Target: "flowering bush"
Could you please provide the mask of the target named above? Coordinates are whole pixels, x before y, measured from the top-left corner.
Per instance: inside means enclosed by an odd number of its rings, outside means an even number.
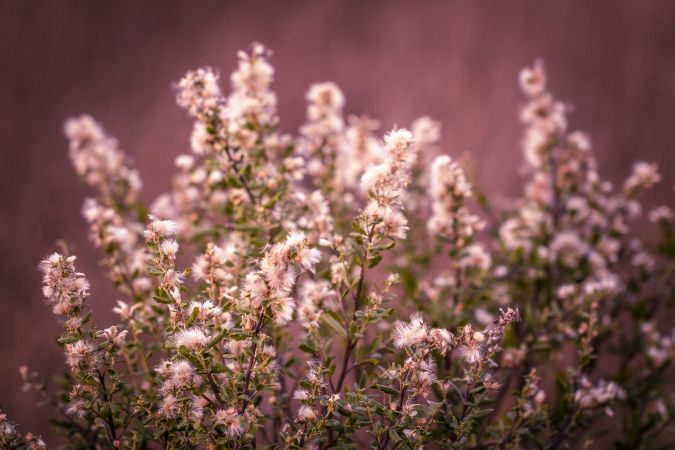
[[[526,102],[520,113],[527,172],[523,198],[498,212],[475,187],[461,162],[438,152],[440,126],[428,117],[376,138],[377,122],[366,117],[343,118],[344,95],[333,82],[314,84],[307,93],[307,119],[296,138],[279,131],[269,52],[257,43],[247,52],[240,52],[229,95],[222,93],[218,74],[209,67],[190,72],[176,85],[177,102],[194,121],[190,154],[177,156],[172,190],[156,199],[147,212],[138,199],[142,181],[114,140],[89,115],[70,119],[64,127],[75,172],[97,192],[84,203],[83,214],[120,298],[113,308],[120,321],[106,328],[92,324],[88,310],[89,284],[66,249],[40,262],[46,302],[63,322],[62,344],[68,369],[54,393],[38,375],[22,367],[24,384],[42,395],[56,410],[55,426],[70,448],[421,448],[580,448],[608,442],[625,449],[674,445],[671,426],[675,406],[667,371],[675,351],[675,336],[657,321],[674,302],[675,246],[672,211],[663,205],[647,214],[656,230],[640,240],[629,227],[642,212],[638,196],[661,179],[656,166],[640,161],[619,190],[600,177],[587,135],[567,130],[566,106],[552,96],[540,61],[519,74]],[[0,444],[5,448],[45,448],[39,436],[19,434],[5,415],[0,414]]]

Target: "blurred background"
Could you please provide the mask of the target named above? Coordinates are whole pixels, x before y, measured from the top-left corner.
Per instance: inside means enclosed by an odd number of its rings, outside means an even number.
[[[675,169],[675,2],[670,0],[542,1],[344,1],[114,1],[0,1],[0,340],[0,407],[25,430],[49,436],[47,407],[35,410],[35,395],[21,392],[17,367],[24,364],[48,376],[64,369],[63,355],[55,340],[60,327],[42,301],[37,263],[62,237],[72,244],[79,266],[92,282],[91,306],[100,322],[109,319],[117,294],[98,268],[99,253],[91,247],[80,209],[87,191],[73,173],[61,129],[65,117],[90,112],[119,140],[143,175],[145,202],[169,188],[175,155],[189,150],[190,121],[175,104],[171,85],[189,69],[209,65],[221,70],[225,79],[236,63],[236,51],[257,40],[272,48],[283,130],[296,131],[304,116],[304,93],[311,82],[334,80],[346,93],[348,114],[367,113],[382,121],[383,131],[395,125],[404,126],[425,113],[443,122],[443,150],[452,155],[470,154],[476,167],[478,184],[494,196],[507,197],[519,194],[521,158],[517,110],[522,101],[516,81],[519,69],[541,56],[545,61],[551,87],[557,96],[572,105],[571,126],[591,133],[602,174],[618,184],[629,172],[633,160],[642,159],[659,162],[664,178],[647,202],[673,204]]]

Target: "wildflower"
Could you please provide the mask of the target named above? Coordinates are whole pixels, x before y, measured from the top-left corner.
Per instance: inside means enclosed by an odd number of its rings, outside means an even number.
[[[144,232],[145,237],[149,241],[175,236],[178,231],[178,226],[174,221],[168,220],[161,220],[153,216],[149,216],[150,221],[148,224],[147,228]]]
[[[319,250],[312,248],[307,248],[306,246],[302,246],[297,252],[297,259],[300,266],[307,271],[314,272],[314,267],[319,263],[321,255]]]
[[[193,396],[192,398],[190,412],[190,417],[193,423],[200,423],[204,415],[204,411],[206,407],[209,403],[209,399],[201,396]]]
[[[177,387],[181,387],[185,386],[189,383],[192,378],[194,374],[194,370],[190,363],[186,361],[178,361],[170,365],[169,371],[172,383]]]
[[[447,202],[451,208],[456,200],[471,197],[472,193],[471,186],[467,180],[463,171],[460,166],[447,155],[443,155],[436,158],[432,164],[432,183],[430,188],[430,192],[433,198],[439,201]]]
[[[454,345],[454,336],[448,331],[444,329],[440,328],[433,328],[430,332],[429,339],[434,347],[444,356],[450,347]]]
[[[300,301],[298,309],[298,318],[304,328],[309,329],[316,329],[319,325],[319,320],[322,314],[321,305],[323,301],[327,301],[335,294],[329,288],[329,284],[324,280],[317,281],[313,280],[305,280],[299,289],[299,297]]]
[[[194,157],[190,155],[183,154],[176,157],[174,161],[175,166],[180,169],[184,171],[188,171],[192,169],[195,165],[195,161]]]
[[[305,390],[303,389],[299,389],[294,392],[293,398],[297,400],[308,400],[310,397],[309,393]]]
[[[487,338],[485,346],[488,353],[494,353],[502,349],[500,347],[504,334],[506,325],[511,324],[520,320],[520,315],[518,309],[514,309],[510,307],[505,308],[500,308],[500,316],[494,321],[493,326],[489,327],[487,331]]]
[[[169,258],[174,259],[178,250],[178,243],[174,240],[168,239],[161,242],[160,248],[163,254]]]
[[[648,163],[641,161],[634,164],[631,175],[625,180],[623,189],[627,196],[633,196],[641,191],[648,190],[660,181],[661,177],[658,171],[658,165],[653,163]]]
[[[544,93],[536,97],[532,98],[530,102],[522,108],[520,117],[522,122],[536,130],[544,136],[548,136],[557,133],[561,133],[565,131],[567,127],[566,111],[565,107],[562,103],[557,101],[548,93]]]
[[[190,138],[191,154],[176,157],[172,190],[153,201],[145,230],[137,216],[140,179],[115,140],[88,115],[69,120],[64,127],[76,172],[99,192],[81,207],[93,241],[105,254],[103,262],[124,296],[112,308],[123,324],[93,329],[83,309],[90,290],[86,277],[75,270],[75,258],[53,253],[40,263],[44,295],[55,313],[65,316],[62,337],[70,380],[54,399],[56,406],[76,422],[63,433],[70,447],[113,434],[111,447],[129,446],[140,429],[148,447],[255,446],[258,431],[274,421],[278,446],[292,448],[339,445],[370,436],[377,448],[416,447],[487,411],[482,406],[489,397],[516,399],[497,408],[479,431],[504,445],[556,447],[583,440],[587,427],[570,427],[580,420],[592,422],[597,408],[611,415],[616,400],[637,394],[649,399],[632,431],[666,426],[669,405],[664,371],[675,355],[675,333],[662,334],[660,317],[670,286],[673,211],[663,205],[648,214],[662,232],[643,240],[630,233],[630,221],[639,217],[644,206],[636,197],[661,179],[656,164],[638,163],[619,191],[600,177],[587,134],[568,130],[567,106],[550,93],[541,61],[519,73],[519,83],[528,101],[519,111],[524,127],[522,142],[528,180],[521,200],[499,207],[505,212],[489,216],[495,231],[475,239],[486,224],[472,209],[473,186],[458,160],[439,154],[440,124],[426,116],[413,121],[411,131],[395,128],[380,141],[375,134],[380,124],[366,116],[344,118],[345,96],[333,82],[316,83],[307,92],[307,119],[296,138],[280,132],[269,50],[255,43],[240,55],[227,97],[221,90],[217,71],[207,68],[189,72],[176,86],[177,102],[195,119]],[[565,375],[556,397],[571,399],[575,406],[550,414],[538,372],[546,365],[546,372]],[[0,442],[13,448],[43,448],[45,443],[31,433],[21,435],[0,411]],[[587,379],[587,361],[605,359],[609,348],[621,372],[608,374],[624,383]],[[184,285],[188,270],[176,268],[179,242],[191,255],[195,288]],[[515,330],[499,358],[509,326],[521,318],[510,300],[527,305],[527,323]],[[481,443],[475,429],[461,427],[448,436],[460,443]],[[26,367],[19,370],[25,387],[44,388]],[[308,354],[305,378],[298,381],[299,349]],[[608,343],[639,342],[638,355],[631,346],[597,345],[600,337]],[[368,271],[384,258],[393,267],[377,274]],[[412,312],[407,321],[389,318],[399,310]],[[386,255],[386,251],[410,235],[414,240]],[[291,406],[298,407],[295,426],[285,412]],[[425,229],[436,240],[429,244],[419,241]],[[160,349],[165,359],[150,368]],[[629,436],[648,443],[649,434]],[[518,426],[514,437],[504,421]],[[350,232],[347,220],[358,209]],[[431,397],[433,386],[443,395]]]
[[[469,364],[475,364],[479,362],[482,358],[482,353],[479,344],[479,342],[474,340],[475,341],[470,341],[470,345],[464,345],[459,348],[460,356]]]
[[[215,413],[216,423],[224,426],[226,434],[231,437],[236,437],[241,435],[243,431],[243,428],[241,424],[241,419],[235,408],[231,407],[226,409],[220,409]]]
[[[337,156],[337,160],[336,177],[345,188],[354,188],[358,187],[359,181],[366,168],[379,164],[383,161],[383,152],[382,144],[376,137],[374,133],[379,127],[380,123],[366,116],[359,117],[355,116],[349,116],[348,121],[349,125],[345,132],[345,144],[340,148],[340,152]]]
[[[581,377],[579,389],[574,393],[574,401],[583,409],[587,409],[599,406],[603,406],[611,402],[616,399],[620,399],[625,398],[625,392],[615,383],[610,381],[600,380],[595,386],[584,376]]]
[[[541,94],[545,91],[546,85],[546,75],[543,67],[543,63],[541,60],[537,60],[531,68],[526,68],[522,69],[519,75],[519,79],[521,88],[528,96],[533,97]]]
[[[112,311],[119,315],[122,320],[129,320],[133,317],[134,311],[140,308],[141,304],[137,303],[132,305],[130,305],[120,300],[117,300],[117,306],[111,309]]]
[[[142,185],[138,172],[125,165],[125,155],[119,148],[116,140],[106,134],[102,127],[90,116],[84,115],[68,119],[64,126],[64,132],[69,141],[69,155],[77,174],[83,178],[88,184],[95,186],[110,203],[131,204],[135,202]]]
[[[179,332],[175,335],[175,342],[177,347],[185,346],[190,350],[197,350],[203,348],[208,342],[208,338],[204,331],[198,328],[193,327]]]
[[[74,400],[67,405],[65,412],[69,415],[80,419],[84,418],[86,414],[85,405],[84,401],[80,400]]]
[[[411,128],[415,145],[425,147],[431,146],[439,142],[441,135],[441,124],[438,122],[427,116],[421,116],[412,123]]]
[[[311,421],[315,420],[317,417],[316,411],[310,406],[306,405],[301,405],[298,411],[297,419],[302,422]]]
[[[658,223],[662,222],[665,223],[669,223],[673,221],[674,215],[672,209],[667,206],[663,205],[653,209],[649,214],[649,221],[653,223]]]
[[[621,284],[616,274],[606,271],[602,271],[597,276],[591,277],[583,283],[583,290],[586,295],[597,295],[615,293],[621,288]]]
[[[249,53],[243,52],[238,53],[239,61],[237,70],[232,74],[230,79],[233,91],[227,100],[227,107],[231,119],[235,121],[250,120],[262,124],[272,123],[275,119],[276,101],[276,95],[269,89],[274,77],[274,69],[268,61],[272,53],[261,44],[253,43]]]
[[[414,313],[410,318],[410,323],[398,322],[395,326],[393,334],[394,340],[394,346],[399,349],[402,348],[415,345],[423,342],[426,340],[428,332],[428,328],[424,323],[420,313]]]
[[[259,272],[253,272],[248,274],[245,279],[244,290],[250,306],[257,309],[270,289],[274,294],[271,309],[275,323],[283,325],[292,319],[295,303],[289,294],[295,284],[298,274],[303,270],[313,271],[320,258],[320,251],[308,247],[308,242],[304,233],[300,232],[291,232],[284,241],[271,246],[259,262]]]
[[[178,289],[184,280],[184,275],[181,273],[175,271],[174,269],[170,268],[162,275],[161,282],[161,286],[164,288],[177,300],[181,297]]]
[[[162,400],[159,409],[158,413],[162,416],[169,419],[177,417],[179,413],[179,406],[177,398],[171,394],[166,394]]]
[[[177,93],[176,98],[178,105],[187,110],[192,116],[196,116],[207,113],[217,107],[222,101],[220,88],[218,82],[218,75],[212,68],[202,68],[187,73],[184,78],[180,80],[176,86]]]
[[[97,336],[102,337],[112,344],[115,347],[119,348],[123,346],[125,342],[126,336],[129,332],[127,330],[119,331],[117,326],[111,326],[99,332]]]
[[[89,368],[95,366],[97,359],[93,345],[82,340],[79,340],[72,344],[65,344],[66,361],[71,370],[76,370],[82,368]]]
[[[411,166],[415,158],[411,151],[412,135],[408,130],[401,129],[392,131],[385,136],[385,147],[388,152],[387,157],[383,163],[368,168],[361,178],[361,190],[369,196],[369,201],[358,220],[362,223],[362,229],[367,230],[371,229],[369,239],[377,242],[387,239],[400,239],[405,237],[408,229],[407,221],[402,213],[403,206],[402,199],[404,188],[409,184]]]
[[[436,157],[432,164],[431,171],[431,181],[429,191],[432,198],[432,214],[428,222],[428,229],[431,234],[438,237],[452,239],[457,246],[462,247],[464,242],[484,226],[480,218],[469,213],[463,205],[465,200],[472,196],[472,189],[463,171],[456,162],[446,155]]]
[[[388,153],[387,159],[381,164],[369,168],[363,175],[361,181],[361,190],[371,195],[380,206],[384,206],[398,202],[403,189],[409,182],[409,169],[414,157],[408,152],[409,147],[412,142],[412,133],[406,129],[393,130],[385,136],[385,147]]]
[[[43,274],[43,294],[46,298],[49,305],[51,305],[54,313],[59,315],[71,313],[75,308],[80,307],[89,295],[89,283],[83,274],[76,271],[74,264],[76,256],[65,257],[57,253],[54,253],[41,262],[39,267]]]
[[[588,251],[588,247],[586,243],[582,241],[578,234],[572,231],[566,231],[556,235],[551,243],[550,247],[553,258],[558,260],[568,267],[574,267],[578,262],[586,253]]]
[[[475,268],[482,271],[488,270],[492,263],[492,259],[481,244],[473,244],[464,248],[464,253],[459,262],[459,266],[465,269],[471,268]]]
[[[280,326],[286,325],[288,322],[292,320],[296,305],[294,300],[290,297],[286,296],[277,296],[272,303],[271,308],[271,312],[273,317],[276,324]]]
[[[335,134],[341,132],[344,125],[342,117],[342,111],[345,102],[343,94],[337,86],[333,82],[316,83],[310,87],[307,93],[306,97],[309,103],[307,110],[308,123],[301,129],[301,133],[309,138],[328,139],[336,139]],[[315,147],[318,143],[314,140]]]

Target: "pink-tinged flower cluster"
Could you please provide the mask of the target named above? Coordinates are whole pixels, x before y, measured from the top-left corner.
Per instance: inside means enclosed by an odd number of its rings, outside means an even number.
[[[95,302],[115,312],[115,323],[99,327],[85,308],[90,284],[74,265],[75,257],[54,253],[40,263],[45,299],[65,325],[57,340],[64,350],[67,374],[53,389],[25,366],[19,370],[25,388],[37,391],[59,412],[54,424],[69,448],[341,448],[355,445],[376,448],[559,448],[591,444],[598,423],[608,427],[616,448],[673,446],[665,431],[675,417],[669,368],[675,356],[675,334],[662,319],[671,313],[675,251],[672,208],[664,205],[645,211],[651,232],[642,234],[642,193],[665,177],[655,164],[639,162],[619,189],[601,177],[588,134],[568,130],[567,107],[550,92],[542,62],[522,70],[518,80],[527,100],[521,111],[526,182],[521,198],[505,204],[494,203],[480,190],[480,175],[442,151],[440,124],[426,115],[378,139],[379,122],[365,115],[344,118],[345,94],[332,82],[313,83],[308,90],[306,120],[295,135],[280,130],[269,50],[257,43],[240,53],[226,93],[214,68],[190,71],[175,86],[177,103],[192,119],[191,153],[177,156],[170,189],[145,209],[139,200],[140,179],[115,141],[88,115],[69,120],[65,127],[76,172],[95,190],[82,209],[111,281],[120,289],[115,298]],[[0,448],[44,448],[44,441],[31,434],[21,435],[0,412]]]
[[[40,270],[43,274],[43,294],[55,314],[68,316],[79,312],[89,294],[89,283],[84,274],[76,271],[74,264],[76,257],[72,256],[66,257],[55,252],[42,261],[39,266]]]
[[[84,115],[66,120],[64,128],[65,135],[69,140],[69,156],[78,175],[112,201],[118,203],[134,203],[143,184],[137,171],[127,166],[124,153],[119,149],[117,141],[106,133],[101,126],[91,116]]]
[[[384,162],[369,167],[361,178],[361,190],[368,198],[368,202],[362,212],[362,226],[372,236],[374,241],[383,241],[387,239],[405,239],[408,229],[408,222],[403,213],[403,206],[402,199],[405,189],[410,182],[410,172],[415,156],[410,150],[412,142],[412,133],[404,129],[390,131],[385,137],[385,148],[387,155]]]

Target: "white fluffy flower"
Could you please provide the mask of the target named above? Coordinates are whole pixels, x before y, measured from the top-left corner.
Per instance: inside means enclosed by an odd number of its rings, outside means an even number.
[[[236,437],[241,435],[243,431],[240,417],[235,408],[231,407],[226,409],[219,409],[215,415],[216,419],[216,423],[224,426],[226,434],[231,437]]]
[[[177,93],[176,100],[178,105],[186,109],[191,115],[196,116],[216,107],[222,100],[221,91],[218,82],[218,75],[212,68],[201,68],[196,70],[188,72],[177,84]]]
[[[299,408],[297,417],[299,421],[311,421],[316,419],[317,415],[316,411],[310,406],[306,405],[303,405]]]
[[[405,347],[415,345],[424,342],[426,339],[429,331],[420,314],[418,313],[414,313],[410,318],[410,322],[397,322],[394,327],[393,335],[394,339],[394,346],[399,349]]]
[[[179,331],[175,336],[175,342],[177,347],[184,346],[191,350],[195,350],[203,348],[208,342],[208,338],[204,331],[199,328],[194,327],[185,330]]]

